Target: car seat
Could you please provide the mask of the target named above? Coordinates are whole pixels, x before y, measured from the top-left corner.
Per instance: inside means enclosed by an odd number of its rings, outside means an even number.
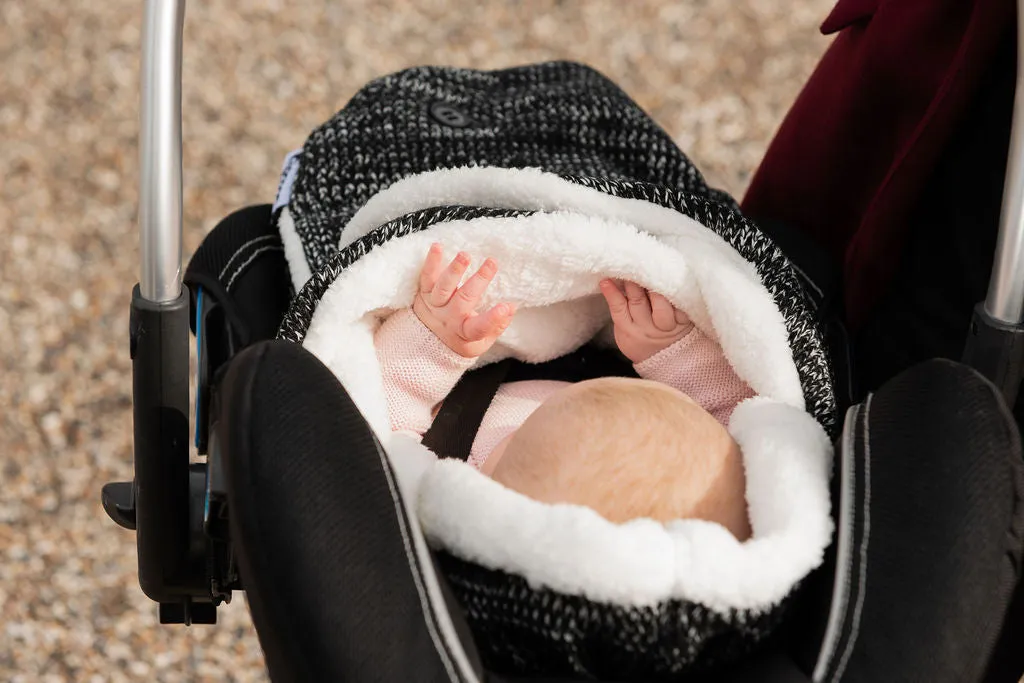
[[[217,604],[244,588],[273,680],[504,680],[485,670],[436,560],[409,520],[379,443],[339,382],[317,359],[297,345],[273,339],[292,294],[280,238],[272,228],[271,206],[254,206],[227,217],[206,239],[180,282],[180,116],[172,99],[143,98],[143,168],[179,170],[175,174],[143,176],[143,277],[133,296],[130,340],[134,371],[135,480],[106,486],[102,502],[113,519],[138,534],[140,585],[159,604],[162,623],[212,623]],[[838,448],[832,504],[839,533],[828,560],[800,590],[797,618],[752,660],[713,679],[762,681],[983,680],[1019,573],[1024,516],[1020,439],[1009,410],[1019,378],[1017,320],[999,321],[979,310],[966,358],[999,382],[997,386],[966,364],[932,360],[902,373],[866,397],[857,392],[839,311],[840,286],[826,259],[796,231],[765,223],[765,229],[798,267],[830,332],[831,356],[849,405]],[[173,67],[181,26],[180,4],[149,2],[144,65]],[[207,461],[188,465],[188,325],[199,342],[196,442]],[[156,69],[152,87],[165,95],[178,86],[176,69]],[[318,458],[323,443],[345,444],[347,460]],[[1013,221],[1005,220],[1000,254],[1011,250]],[[994,282],[1014,277],[997,271]]]

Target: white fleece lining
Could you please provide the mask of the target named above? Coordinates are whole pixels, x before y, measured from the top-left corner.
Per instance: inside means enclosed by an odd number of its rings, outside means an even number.
[[[503,487],[460,461],[443,460],[424,470],[419,483],[419,519],[430,542],[478,564],[524,576],[532,585],[621,605],[648,606],[669,598],[689,599],[721,612],[733,608],[761,610],[778,603],[806,573],[819,564],[832,533],[827,483],[830,444],[818,424],[803,411],[767,399],[753,398],[738,406],[729,427],[743,451],[748,482],[747,497],[754,538],[741,544],[720,524],[685,519],[664,524],[646,518],[615,525],[588,508],[567,504],[551,505],[540,503]]]
[[[514,571],[535,585],[624,605],[648,605],[671,598],[694,600],[716,610],[769,608],[820,562],[831,537],[828,486],[831,446],[822,428],[807,414],[783,319],[752,267],[714,233],[679,213],[640,201],[595,194],[612,204],[588,207],[606,213],[637,214],[637,221],[565,211],[510,218],[489,218],[443,223],[377,247],[344,271],[325,293],[313,317],[303,344],[336,374],[383,443],[404,489],[416,496],[419,522],[431,544],[488,567]],[[630,278],[663,294],[688,313],[702,330],[716,338],[736,370],[760,396],[738,406],[728,428],[743,449],[753,538],[741,545],[720,525],[689,519],[663,524],[646,519],[615,526],[584,507],[542,504],[505,489],[463,462],[438,461],[429,450],[404,435],[390,433],[380,371],[373,344],[373,332],[388,312],[411,305],[423,256],[432,241],[440,241],[451,256],[458,248],[472,254],[474,269],[486,255],[496,258],[501,268],[482,305],[511,300],[521,307],[508,331],[479,364],[510,356],[533,362],[559,357],[606,330],[608,314],[597,287],[603,276]],[[385,195],[401,206],[391,212],[401,216],[409,210],[413,177],[376,196],[366,207],[389,207]],[[539,172],[501,170],[508,182],[488,177],[491,188],[514,188],[516,178],[535,185],[540,174],[552,186],[566,181]],[[417,201],[440,204],[466,203],[440,191]],[[659,238],[646,233],[655,217]],[[570,184],[568,195],[586,189]]]
[[[368,200],[346,225],[338,247],[344,248],[383,224],[412,212],[436,206],[453,205],[478,206],[549,212],[571,212],[625,222],[644,232],[660,237],[687,231],[693,240],[705,242],[717,249],[719,256],[753,272],[753,267],[712,231],[672,209],[641,200],[617,197],[564,179],[557,175],[534,168],[510,169],[487,167],[462,167],[426,172],[404,178]]]

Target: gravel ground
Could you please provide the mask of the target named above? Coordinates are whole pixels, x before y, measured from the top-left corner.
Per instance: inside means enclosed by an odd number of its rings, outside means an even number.
[[[98,501],[103,482],[131,477],[130,367],[126,341],[128,293],[137,279],[137,116],[141,0],[37,1],[0,3],[0,315],[0,453],[3,487],[0,497],[0,681],[266,681],[261,655],[242,596],[222,612],[218,627],[162,627],[137,585],[134,537],[106,520]],[[185,247],[189,254],[219,217],[242,205],[272,200],[281,158],[371,77],[425,62],[492,68],[554,58],[585,60],[616,80],[675,137],[714,184],[740,195],[779,121],[828,42],[815,31],[832,3],[828,0],[540,1],[465,3],[454,0],[353,0],[289,3],[278,0],[205,0],[188,6],[184,52]]]

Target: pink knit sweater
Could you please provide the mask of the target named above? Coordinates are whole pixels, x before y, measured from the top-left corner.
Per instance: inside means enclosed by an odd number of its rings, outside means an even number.
[[[444,399],[476,359],[462,357],[450,349],[420,321],[410,308],[390,315],[375,335],[376,354],[381,367],[392,429],[421,438],[433,422],[433,408]],[[754,392],[734,372],[717,343],[695,329],[671,346],[633,367],[641,377],[664,383],[685,393],[725,425],[735,406]],[[472,446],[469,462],[479,468],[498,444],[521,425],[540,404],[567,382],[538,380],[506,383],[501,386],[485,415]]]

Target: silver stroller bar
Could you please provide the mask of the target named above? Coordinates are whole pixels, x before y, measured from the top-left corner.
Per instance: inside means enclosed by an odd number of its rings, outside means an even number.
[[[969,330],[962,360],[977,370],[995,384],[1011,409],[1016,403],[1024,370],[1024,254],[1024,41],[1017,39],[1017,69],[1013,115],[996,246],[986,299],[975,307]],[[1024,36],[1024,0],[1017,0],[1018,36]],[[977,226],[980,231],[988,226]]]
[[[984,310],[994,319],[1005,324],[1014,325],[1024,322],[1024,49],[1018,41],[1016,84],[1012,127],[996,252]],[[1018,36],[1024,36],[1024,0],[1018,0]]]
[[[218,587],[221,574],[208,575],[216,554],[213,538],[207,533],[207,509],[196,504],[205,502],[210,480],[208,464],[189,465],[189,352],[191,300],[182,283],[182,206],[181,69],[185,0],[145,0],[142,37],[139,219],[141,264],[140,281],[132,293],[129,334],[133,373],[134,477],[132,482],[112,482],[103,487],[102,502],[109,516],[122,527],[136,531],[139,583],[145,594],[159,604],[160,623],[214,623],[217,603],[231,597]]]
[[[142,39],[139,218],[141,257],[140,290],[144,299],[160,304],[178,299],[182,283],[182,181],[181,84],[182,42],[185,0],[147,0],[145,4]]]

